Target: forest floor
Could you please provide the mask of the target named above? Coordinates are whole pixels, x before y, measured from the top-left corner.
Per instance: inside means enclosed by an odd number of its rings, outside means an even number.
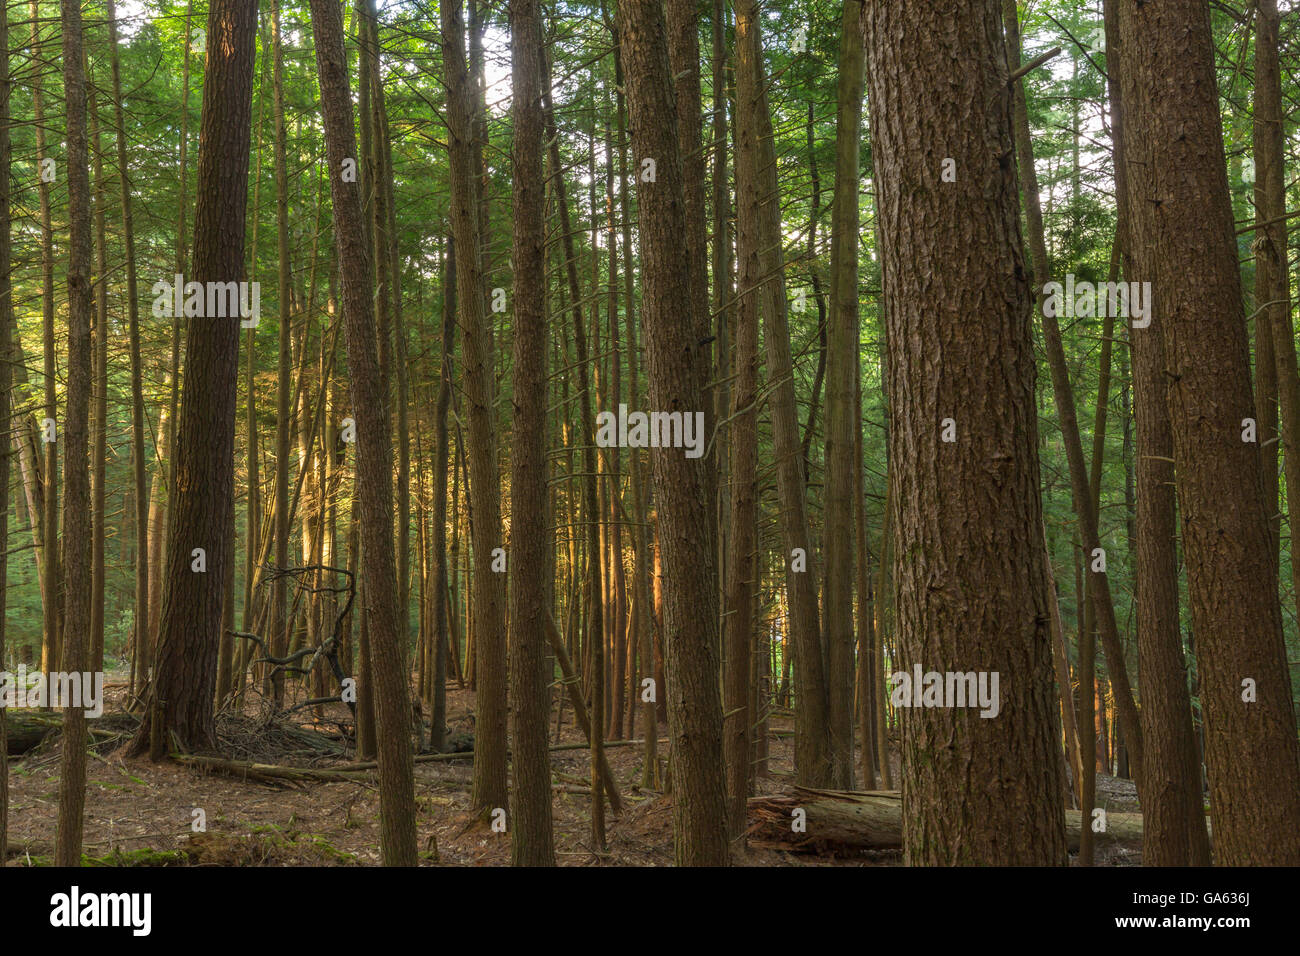
[[[374,774],[342,782],[258,781],[177,764],[125,757],[125,745],[135,721],[124,713],[125,683],[109,675],[104,716],[91,725],[102,732],[88,762],[84,854],[87,865],[378,865],[379,795]],[[608,748],[607,757],[626,805],[622,815],[607,814],[607,850],[595,852],[590,830],[589,762],[585,748],[552,752],[556,861],[569,866],[665,866],[673,864],[671,796],[640,789],[644,749],[639,745]],[[423,863],[486,866],[510,864],[510,838],[477,819],[470,811],[471,759],[416,763],[417,829]],[[297,711],[293,725],[280,721],[268,726],[253,704],[242,714],[219,717],[219,732],[227,757],[260,763],[328,770],[355,761],[354,749],[338,735],[339,725],[352,723],[343,705],[329,705],[318,725],[308,710]],[[34,750],[10,761],[9,866],[48,865],[53,853],[57,814],[61,737],[55,732]],[[750,847],[734,861],[749,866],[900,865],[901,853],[887,850],[843,858]],[[792,719],[775,716],[772,722],[768,776],[757,781],[759,795],[782,793],[792,785]],[[447,724],[452,733],[471,731],[474,693],[451,686],[448,691]],[[1131,781],[1098,776],[1099,801],[1113,809],[1130,810],[1136,805]],[[558,740],[551,726],[552,744],[584,742],[568,707]],[[207,830],[193,831],[200,812]],[[1097,861],[1123,865],[1129,858]]]

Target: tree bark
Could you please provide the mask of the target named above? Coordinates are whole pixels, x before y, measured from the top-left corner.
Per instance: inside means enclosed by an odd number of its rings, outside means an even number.
[[[338,248],[356,440],[365,605],[371,630],[380,786],[380,848],[385,866],[414,866],[417,862],[411,716],[404,637],[399,631],[396,572],[393,548],[392,445],[386,404],[381,390],[375,339],[372,268],[362,226],[360,191],[355,177],[345,178],[345,160],[355,164],[356,152],[341,10],[333,0],[312,0],[311,8],[334,216],[335,241]]]
[[[722,716],[718,685],[716,556],[708,542],[713,511],[703,470],[678,448],[651,449],[664,575],[664,627],[670,685],[663,689],[668,701],[672,771],[675,860],[680,865],[726,865],[728,853],[721,742]],[[619,43],[625,71],[638,204],[643,283],[643,321],[651,408],[690,415],[704,408],[705,396],[698,380],[697,333],[689,275],[679,268],[680,243],[686,229],[680,148],[663,12],[653,0],[635,0],[619,9]]]
[[[68,295],[68,372],[64,432],[64,554],[67,590],[61,669],[67,672],[85,672],[92,613],[92,530],[88,438],[90,397],[93,383],[91,329],[93,306],[91,282],[92,256],[91,205],[87,128],[87,95],[80,0],[62,0],[63,72],[66,105],[69,250],[67,279]],[[59,802],[55,856],[56,866],[80,866],[85,805],[87,720],[86,709],[73,701],[65,710],[59,781]]]
[[[867,27],[871,115],[888,347],[889,451],[897,532],[894,566],[899,668],[1001,674],[999,715],[989,720],[964,707],[902,709],[905,861],[910,865],[1062,865],[1066,859],[1056,707],[1053,683],[1037,450],[1036,368],[1031,329],[1032,300],[1022,252],[1012,133],[1012,112],[999,0],[960,0],[940,14],[924,0],[867,0]],[[954,162],[955,181],[943,181],[937,142]],[[985,784],[970,787],[973,774]]]
[[[147,750],[155,761],[170,751],[170,732],[188,749],[215,747],[213,704],[224,597],[224,567],[229,509],[233,508],[233,455],[240,323],[235,317],[199,317],[187,323],[187,364],[175,453],[175,475],[161,622],[157,642],[157,665],[141,727],[130,750],[137,755]],[[239,281],[242,277],[251,119],[251,95],[256,27],[256,3],[245,0],[215,0],[210,9],[200,142],[193,281],[200,283]],[[202,548],[207,569],[199,574],[194,551]]]
[[[735,67],[737,90],[737,140],[736,187],[739,218],[741,204],[752,204],[758,227],[760,293],[770,388],[769,405],[771,415],[789,611],[789,640],[794,649],[795,712],[796,718],[795,769],[800,784],[822,787],[832,781],[826,679],[819,620],[816,554],[809,533],[805,505],[805,483],[796,408],[785,290],[780,210],[775,149],[762,60],[761,33],[756,0],[740,0],[736,5]],[[802,551],[804,571],[795,571],[796,551]]]
[[[545,75],[540,5],[538,0],[510,0],[514,136],[513,149],[514,377],[511,494],[513,583],[509,621],[512,761],[513,779],[510,822],[512,863],[518,866],[553,866],[555,862],[552,830],[549,756],[547,750],[548,681],[544,618],[548,615],[547,556],[550,540],[547,530],[546,408],[547,404],[546,292],[542,82]],[[599,765],[595,766],[593,785],[599,799]]]
[[[451,0],[441,8],[443,56],[447,87],[448,148],[452,189],[452,226],[458,249],[458,302],[465,335],[463,351],[463,379],[469,419],[470,503],[473,520],[474,579],[473,638],[475,646],[476,734],[472,805],[483,812],[508,805],[506,754],[507,714],[505,604],[505,576],[493,571],[494,551],[501,545],[500,484],[496,449],[492,349],[485,309],[486,287],[482,273],[479,212],[473,162],[474,94],[466,68],[464,23],[459,0]]]
[[[1134,336],[1161,336],[1189,592],[1205,726],[1205,756],[1210,779],[1215,861],[1221,865],[1295,865],[1300,862],[1300,746],[1297,741],[1267,509],[1261,482],[1259,444],[1242,441],[1242,420],[1253,415],[1249,358],[1214,68],[1214,49],[1208,8],[1192,0],[1168,0],[1159,4],[1119,5],[1120,79],[1124,103],[1124,135],[1136,280],[1152,282],[1152,328],[1132,330]]]
[[[857,376],[858,320],[859,143],[861,138],[865,53],[862,24],[863,0],[845,0],[842,16],[837,101],[836,170],[832,211],[831,290],[827,359],[826,459],[825,586],[824,592],[830,743],[833,784],[839,788],[852,789],[854,638],[853,605],[854,538],[851,525],[856,471],[854,433],[856,424],[854,383]]]

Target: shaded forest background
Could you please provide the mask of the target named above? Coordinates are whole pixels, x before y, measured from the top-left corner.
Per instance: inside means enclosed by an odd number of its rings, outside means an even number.
[[[852,608],[847,645],[821,637],[830,664],[827,721],[852,728],[828,785],[893,790],[899,717],[884,682],[900,661],[892,596],[886,334],[873,158],[864,109],[859,116],[856,331],[836,339],[834,245],[844,9],[811,0],[795,3],[698,4],[700,151],[681,160],[688,186],[697,186],[707,243],[682,236],[679,267],[706,294],[711,311],[698,339],[714,372],[706,464],[719,482],[710,540],[724,573],[731,539],[732,389],[750,388],[757,400],[750,685],[754,710],[753,773],[764,774],[771,719],[787,719],[799,705],[799,670],[792,643],[788,490],[781,488],[781,415],[793,411],[811,566],[823,609]],[[232,523],[216,699],[224,707],[289,706],[339,691],[323,665],[304,687],[251,661],[320,647],[335,633],[344,674],[368,672],[364,600],[340,619],[360,558],[355,431],[322,104],[308,5],[289,0],[262,5],[256,28],[244,278],[260,283],[260,317],[241,334]],[[646,739],[642,786],[662,784],[659,722],[669,719],[662,691],[647,726],[643,680],[666,686],[659,514],[647,451],[593,447],[593,415],[620,407],[650,409],[636,162],[612,2],[541,5],[546,241],[542,272],[548,398],[537,416],[546,468],[544,580],[555,631],[609,740]],[[156,313],[157,284],[191,272],[207,6],[109,2],[83,8],[93,252],[95,351],[89,425],[93,551],[89,661],[127,683],[126,707],[142,710],[162,615],[181,385],[187,372],[184,321]],[[356,159],[374,268],[380,386],[391,399],[398,625],[413,683],[422,746],[446,748],[446,687],[477,689],[475,601],[474,426],[464,369],[475,360],[455,287],[466,256],[457,246],[450,136],[445,10],[414,0],[342,10],[360,141]],[[1137,443],[1128,323],[1094,316],[1063,318],[1058,334],[1064,365],[1054,370],[1036,318],[1038,448],[1043,517],[1065,675],[1066,751],[1078,746],[1066,791],[1082,797],[1078,773],[1136,777],[1119,710],[1137,686]],[[68,379],[69,178],[64,173],[65,86],[59,8],[37,0],[8,6],[13,412],[4,668],[58,661],[64,586],[57,566],[62,425]],[[1121,274],[1112,94],[1102,5],[1039,0],[1006,6],[1021,63],[1057,52],[1021,77],[1047,278],[1105,283]],[[532,400],[517,386],[511,30],[506,3],[468,2],[463,35],[483,319],[506,562],[514,566],[511,410]],[[1257,207],[1255,4],[1209,8],[1229,188],[1249,329],[1272,300],[1257,291]],[[738,280],[756,266],[735,259],[747,188],[761,190],[774,171],[781,255],[755,254],[782,275],[789,330],[781,342],[767,314],[753,331],[759,364],[748,379],[736,364]],[[1093,550],[1081,529],[1067,446],[1072,429],[1085,454],[1122,663],[1104,646],[1088,591]],[[749,128],[735,106],[755,79],[766,88],[773,167],[758,146],[758,186],[737,181]],[[1300,655],[1290,521],[1277,521],[1278,586],[1291,684]],[[1279,17],[1284,164],[1295,167],[1295,22]],[[827,406],[850,402],[852,487],[832,488]],[[1258,413],[1261,450],[1280,516],[1290,514],[1275,408]],[[1181,632],[1197,747],[1205,734],[1185,577],[1180,577]],[[357,716],[357,757],[377,754],[375,706],[364,691]],[[832,534],[848,535],[852,572],[840,583],[821,555]],[[1272,343],[1255,344],[1256,392],[1277,394]],[[1064,421],[1052,372],[1068,378],[1074,405]],[[833,394],[837,365],[851,370],[849,393]],[[54,418],[61,441],[42,442],[43,419]],[[759,68],[736,75],[755,50]]]

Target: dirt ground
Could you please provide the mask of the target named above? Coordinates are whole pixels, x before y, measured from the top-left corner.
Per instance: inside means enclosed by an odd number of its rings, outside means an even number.
[[[256,781],[167,762],[158,764],[124,756],[133,720],[122,715],[126,687],[109,675],[105,716],[91,724],[99,733],[88,761],[84,853],[88,865],[378,865],[378,788],[373,774],[342,782]],[[613,745],[606,754],[626,805],[623,815],[607,815],[607,850],[595,852],[590,831],[589,761],[584,748],[552,753],[556,855],[561,866],[668,866],[673,863],[671,797],[641,789],[643,748]],[[471,760],[416,762],[417,829],[423,863],[491,867],[510,864],[509,837],[478,821],[470,812]],[[224,714],[218,724],[229,757],[261,763],[327,769],[355,761],[355,752],[337,730],[352,721],[343,705],[330,705],[319,722],[306,710],[296,712],[293,725],[264,723],[265,706],[254,698],[242,715]],[[59,735],[53,734],[35,750],[10,761],[10,866],[48,865],[52,855],[58,802]],[[879,852],[842,859],[750,847],[734,862],[756,866],[899,865],[899,852]],[[792,785],[792,720],[773,717],[768,776],[758,780],[759,794],[779,793]],[[448,693],[448,727],[454,734],[472,729],[473,693],[452,687]],[[1115,809],[1131,809],[1128,781],[1099,778],[1098,792]],[[552,744],[583,741],[566,706],[559,739],[551,722]],[[207,830],[194,831],[200,817]]]

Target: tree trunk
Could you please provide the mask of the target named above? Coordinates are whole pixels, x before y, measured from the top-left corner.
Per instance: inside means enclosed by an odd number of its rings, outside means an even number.
[[[555,862],[552,829],[549,755],[547,749],[548,684],[545,619],[549,612],[546,574],[548,566],[546,428],[547,394],[545,211],[545,188],[542,144],[544,121],[541,88],[545,73],[540,5],[538,0],[510,0],[514,142],[513,149],[514,383],[511,492],[513,581],[509,625],[513,779],[510,830],[514,866],[553,866]],[[593,771],[593,786],[599,800],[599,765]]]
[[[826,681],[819,624],[816,554],[809,533],[805,507],[805,488],[790,350],[775,149],[762,60],[761,35],[756,0],[740,0],[736,5],[735,65],[737,89],[737,205],[749,203],[757,207],[758,236],[765,351],[767,356],[771,414],[789,610],[788,643],[794,647],[795,712],[796,716],[795,768],[799,783],[819,787],[832,782]]]
[[[1135,510],[1137,633],[1144,747],[1138,769],[1142,784],[1144,864],[1154,866],[1209,865],[1210,858],[1202,796],[1200,765],[1193,733],[1191,703],[1179,619],[1179,568],[1173,443],[1166,397],[1166,360],[1160,335],[1132,328],[1129,336],[1139,453],[1135,465]],[[1114,67],[1108,81],[1120,225],[1116,237],[1123,250],[1125,280],[1143,279],[1135,260],[1130,223],[1129,164],[1125,157],[1124,106],[1119,56],[1124,39],[1118,34],[1118,12],[1115,0],[1106,0],[1105,11],[1106,31]]]
[[[289,496],[289,464],[291,445],[291,399],[293,395],[291,346],[292,307],[290,288],[291,270],[288,229],[289,204],[286,161],[282,46],[279,0],[273,0],[270,15],[273,69],[274,174],[276,189],[277,282],[278,310],[278,346],[274,492],[274,560],[277,569],[287,569],[290,529]],[[285,657],[289,649],[288,576],[278,575],[271,579],[270,647],[274,657]],[[266,691],[278,709],[284,703],[284,672],[277,672]]]
[[[1256,6],[1255,73],[1255,145],[1257,218],[1268,224],[1257,232],[1253,246],[1256,250],[1256,295],[1258,307],[1266,307],[1257,320],[1268,314],[1274,345],[1284,456],[1290,537],[1293,598],[1300,604],[1300,562],[1296,561],[1297,522],[1300,518],[1300,385],[1289,296],[1287,223],[1282,221],[1286,212],[1284,123],[1278,50],[1279,17],[1276,0],[1260,0]]]
[[[689,310],[696,347],[692,352],[698,389],[704,394],[704,434],[711,437],[715,427],[716,409],[710,385],[713,376],[712,333],[707,264],[709,260],[707,239],[705,190],[707,152],[702,143],[703,123],[700,71],[699,22],[701,5],[699,0],[665,0],[664,11],[669,61],[675,96],[679,149],[682,165],[685,231],[680,238],[685,255],[682,263],[689,277]],[[716,559],[710,565],[715,592],[719,589],[717,554],[718,523],[723,516],[717,511],[717,469],[714,455],[705,455],[700,461],[702,483],[713,517],[703,531]]]
[[[440,752],[445,747],[446,725],[446,667],[449,653],[448,558],[446,542],[447,492],[447,474],[449,462],[449,442],[447,418],[454,375],[456,258],[454,238],[448,237],[443,279],[442,341],[438,391],[436,400],[432,553],[434,564],[433,578],[432,621],[434,645],[433,691],[431,713],[430,748]]]
[[[854,409],[858,343],[858,194],[860,186],[859,142],[861,138],[865,51],[862,18],[862,0],[845,0],[841,23],[834,200],[832,209],[831,294],[827,355],[826,474],[824,547],[826,575],[824,595],[832,782],[839,788],[852,788],[854,639],[853,604],[854,539],[851,523],[855,485],[855,413]]]
[[[924,0],[868,0],[867,21],[871,112],[888,347],[889,461],[894,472],[895,596],[900,670],[1002,674],[998,718],[986,720],[973,708],[903,709],[904,851],[908,865],[1061,865],[1066,861],[1057,720],[1050,647],[1048,594],[1043,562],[1030,290],[1021,249],[1011,110],[999,0],[961,0],[940,14]],[[945,177],[934,144],[942,142],[956,179]],[[971,773],[978,773],[986,785],[969,787]]]
[[[157,644],[157,665],[142,723],[130,750],[137,755],[147,750],[156,761],[169,750],[171,732],[187,750],[215,746],[213,703],[224,598],[224,567],[229,509],[233,508],[233,458],[240,322],[228,317],[201,317],[187,323],[186,371],[175,454],[176,470],[162,615]],[[196,211],[193,282],[238,282],[243,274],[244,233],[251,119],[251,93],[256,32],[256,4],[247,0],[215,0],[209,11],[207,65],[203,98],[198,199]]]
[[[668,701],[672,770],[675,859],[679,865],[726,865],[728,853],[721,742],[722,716],[718,686],[716,557],[709,542],[713,508],[702,467],[675,448],[651,449],[664,571],[664,624],[670,685],[663,689]],[[619,42],[625,73],[638,201],[643,283],[643,323],[651,408],[693,415],[707,400],[698,380],[698,337],[689,275],[679,268],[681,240],[687,229],[678,128],[662,9],[655,3],[633,2],[619,10]]]
[[[1133,331],[1133,335],[1162,335],[1190,606],[1196,638],[1217,864],[1226,865],[1294,865],[1300,862],[1300,758],[1270,538],[1269,519],[1261,483],[1258,444],[1243,441],[1242,420],[1253,415],[1248,350],[1214,71],[1214,52],[1208,8],[1191,0],[1171,1],[1119,10],[1121,82],[1136,280],[1151,281],[1153,328]],[[1182,65],[1174,75],[1167,68],[1172,61]]]
[[[465,335],[463,351],[465,399],[468,405],[470,477],[469,491],[473,525],[474,578],[473,639],[475,646],[476,734],[472,805],[483,812],[508,805],[506,758],[506,689],[505,577],[493,570],[494,552],[501,545],[500,484],[496,449],[492,349],[485,309],[486,290],[480,251],[480,222],[473,162],[474,94],[466,68],[464,23],[459,0],[441,6],[443,53],[447,87],[448,148],[452,189],[452,229],[458,249],[458,302]]]
[[[755,845],[777,849],[843,855],[869,850],[896,850],[904,846],[903,796],[893,791],[847,792],[798,788],[793,794],[757,797],[749,801],[749,833]],[[1141,851],[1144,819],[1140,813],[1107,813],[1106,831],[1098,836],[1101,846],[1129,851]],[[1065,840],[1069,850],[1076,851],[1083,831],[1091,829],[1091,819],[1085,827],[1080,811],[1065,810]],[[791,827],[792,814],[797,808],[805,812],[806,831],[798,832]]]
[[[69,253],[67,277],[68,297],[68,370],[64,435],[64,553],[67,591],[61,669],[67,672],[85,672],[92,613],[92,531],[88,438],[90,397],[93,383],[91,329],[93,306],[91,282],[92,256],[91,205],[87,134],[87,88],[84,63],[82,19],[79,0],[62,0],[63,72],[66,106],[66,155],[68,190]],[[56,866],[80,866],[85,805],[87,720],[85,708],[73,702],[65,710],[59,781],[59,803],[55,852]]]
[[[417,857],[410,702],[403,635],[399,633],[396,572],[393,549],[392,448],[387,411],[380,385],[375,338],[372,269],[364,238],[358,183],[344,172],[350,162],[354,172],[356,153],[341,10],[332,0],[312,0],[311,9],[322,106],[347,339],[347,352],[356,430],[357,467],[365,586],[365,605],[371,629],[380,785],[380,848],[385,866],[415,866]]]
[[[114,0],[107,0],[106,10],[109,23],[109,40],[115,123],[126,262],[128,333],[129,337],[132,411],[132,470],[136,516],[146,515],[148,507],[146,428],[137,285],[137,269],[131,193],[120,70],[118,36]],[[136,519],[136,540],[135,589],[137,634],[143,634],[143,643],[149,643],[148,619],[150,568],[146,526],[144,520]],[[185,176],[184,149],[182,145],[181,179]],[[183,248],[183,227],[177,239]],[[182,184],[181,203],[184,207],[184,188]]]
[[[760,304],[757,286],[762,272],[756,203],[745,201],[744,193],[738,207],[737,238],[741,289],[735,305],[736,325],[732,405],[729,410],[729,444],[731,448],[727,572],[723,624],[724,646],[724,749],[726,764],[729,833],[732,841],[743,839],[746,823],[745,804],[750,791],[752,725],[750,672],[755,633],[757,524],[758,506],[758,333]],[[753,158],[748,149],[738,157],[738,164],[750,165]]]
[[[91,584],[90,627],[86,662],[88,670],[101,672],[105,629],[105,495],[107,446],[107,404],[108,390],[107,365],[108,281],[104,179],[98,93],[92,93],[89,107],[90,139],[93,144],[94,183],[95,275],[101,277],[94,292],[92,340],[93,365],[90,410],[90,480],[92,540],[91,549]],[[88,75],[88,90],[93,79]]]
[[[47,163],[55,163],[54,159],[46,156],[43,71],[45,66],[37,0],[29,0],[32,58],[36,74],[33,78],[32,97],[38,173],[37,186],[41,225],[44,420],[42,424],[44,460],[43,475],[42,555],[45,567],[42,583],[43,624],[42,671],[46,673],[59,668],[60,610],[63,587],[58,541],[58,442],[43,434],[46,426],[54,427],[56,437],[65,430],[57,425],[59,418],[56,386],[57,368],[54,322],[54,260],[49,181],[45,176]]]

